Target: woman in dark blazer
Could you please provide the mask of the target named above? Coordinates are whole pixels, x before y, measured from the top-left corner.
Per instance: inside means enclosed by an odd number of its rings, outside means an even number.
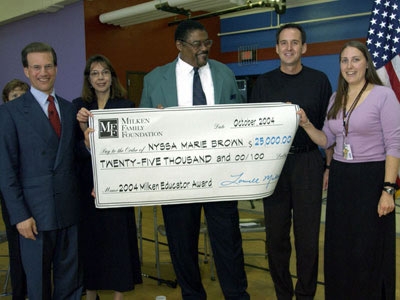
[[[139,258],[134,208],[119,208],[99,209],[95,208],[95,201],[91,194],[93,187],[93,182],[91,158],[88,150],[87,155],[80,164],[79,169],[81,188],[83,194],[81,232],[81,245],[83,258],[84,276],[84,284],[86,288],[86,300],[96,299],[96,290],[114,290],[114,299],[122,299],[124,292],[134,289],[134,285],[142,282]],[[109,60],[100,54],[88,58],[84,72],[84,79],[82,96],[72,101],[78,111],[77,118],[83,133],[87,128],[87,123],[90,110],[101,109],[126,108],[133,107],[134,103],[124,98],[125,91],[119,81],[115,71]]]

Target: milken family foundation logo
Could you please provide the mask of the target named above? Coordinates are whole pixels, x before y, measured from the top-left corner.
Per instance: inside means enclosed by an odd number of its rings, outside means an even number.
[[[102,119],[104,120],[99,120],[99,138],[119,138],[119,132],[118,127],[119,129],[118,123],[118,119]]]

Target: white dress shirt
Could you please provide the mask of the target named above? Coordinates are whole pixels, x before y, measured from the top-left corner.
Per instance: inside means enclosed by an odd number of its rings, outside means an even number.
[[[176,66],[176,82],[178,102],[178,106],[193,106],[193,81],[194,71],[192,66],[185,62],[179,57]],[[206,96],[207,105],[215,105],[214,96],[214,89],[212,77],[210,68],[208,62],[206,65],[198,69],[202,85],[203,90]]]
[[[48,118],[48,108],[49,102],[47,101],[48,95],[38,90],[31,86],[30,91],[39,104],[46,115]],[[53,92],[51,94],[54,98],[55,99],[54,101],[57,111],[59,115],[60,121],[61,119],[60,109],[59,106],[58,101],[56,97],[54,89],[53,88]]]

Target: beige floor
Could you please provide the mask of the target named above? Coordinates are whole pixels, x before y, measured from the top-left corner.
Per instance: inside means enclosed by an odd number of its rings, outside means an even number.
[[[248,279],[248,291],[253,299],[258,300],[264,299],[271,300],[276,299],[271,278],[269,273],[267,260],[264,257],[245,255],[246,270]],[[153,207],[143,207],[143,262],[142,273],[156,277],[155,259],[154,250],[154,232],[153,211]],[[159,295],[164,295],[169,300],[180,299],[180,288],[171,288],[163,284],[159,285],[157,281],[149,278],[144,278],[142,285],[136,286],[135,290],[125,294],[125,299],[153,300]],[[201,266],[203,282],[208,294],[208,299],[223,299],[221,291],[217,280],[215,281],[211,280],[210,271],[210,263],[204,264],[202,261]],[[244,241],[243,245],[245,253],[262,252],[264,247],[265,234],[261,233],[248,233],[243,235]],[[162,263],[161,268],[161,278],[167,280],[175,280],[172,266],[169,262],[169,256],[165,238],[161,236],[160,242],[161,258]],[[4,292],[9,292],[10,288],[4,289],[3,286],[5,276],[8,265],[8,258],[7,243],[5,242],[0,244],[0,294]],[[323,282],[323,263],[322,259],[323,255],[323,243],[324,225],[322,221],[321,226],[320,251],[321,251],[316,300],[323,300],[324,289]],[[255,210],[249,208],[248,203],[244,203],[240,206],[246,210],[240,212],[242,218],[256,217],[261,216],[257,213],[258,203]],[[397,236],[397,278],[400,279],[400,235]],[[101,300],[112,300],[112,292],[106,291],[100,291]],[[291,262],[291,271],[295,280],[295,254]],[[396,292],[397,299],[400,299],[400,285],[398,284]],[[397,223],[400,224],[400,211],[397,207]],[[0,223],[0,230],[4,230],[4,225]],[[3,299],[11,299],[11,296],[4,296]],[[162,221],[159,209],[158,218]],[[256,241],[251,241],[246,239],[259,239]],[[200,241],[200,248],[203,244],[202,238]]]

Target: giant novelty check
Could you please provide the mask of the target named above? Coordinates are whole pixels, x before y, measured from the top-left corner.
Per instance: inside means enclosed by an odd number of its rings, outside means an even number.
[[[189,107],[178,107],[163,109],[116,109],[92,111],[94,117],[90,118],[90,125],[95,131],[90,136],[94,181],[94,190],[96,194],[96,207],[101,208],[174,204],[232,200],[248,200],[257,199],[272,195],[298,126],[297,105],[282,103],[241,104]]]

